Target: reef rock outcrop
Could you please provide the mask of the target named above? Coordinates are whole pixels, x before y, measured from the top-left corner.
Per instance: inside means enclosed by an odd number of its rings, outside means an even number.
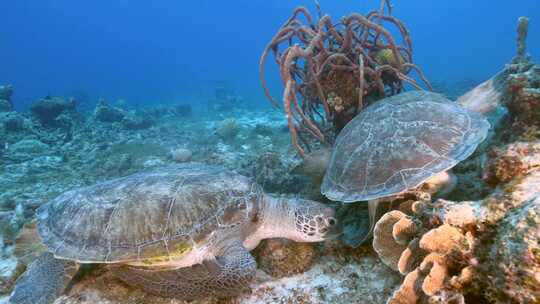
[[[104,100],[100,100],[97,105],[94,111],[94,115],[95,119],[101,122],[110,122],[108,123],[117,122],[121,122],[126,115],[125,111],[117,107],[111,106],[107,104]]]
[[[13,94],[13,89],[11,85],[3,85],[1,86],[0,87],[0,112],[9,112],[14,110],[13,104],[11,100],[12,92]]]
[[[487,279],[488,287],[488,293],[493,302],[503,302],[509,299],[516,303],[538,303],[540,299],[540,196],[536,196],[508,214],[501,223],[497,231],[496,237],[490,250],[487,254],[487,260],[493,261],[488,265],[492,268],[486,272],[497,275],[488,275]]]
[[[45,97],[30,106],[31,117],[45,128],[66,128],[71,127],[73,118],[75,117],[77,104],[74,99],[66,100],[59,97]]]
[[[416,303],[428,301],[435,303],[463,303],[469,295],[479,295],[496,303],[535,303],[540,301],[540,257],[539,253],[540,227],[540,169],[539,163],[540,157],[539,142],[529,143],[516,143],[506,146],[505,153],[491,161],[492,165],[488,166],[489,176],[494,176],[502,183],[484,200],[455,202],[440,199],[431,205],[419,202],[413,204],[411,215],[397,210],[385,214],[375,225],[373,245],[381,260],[389,267],[405,275],[403,283],[387,303]],[[500,160],[515,151],[521,151],[519,161],[509,162]]]

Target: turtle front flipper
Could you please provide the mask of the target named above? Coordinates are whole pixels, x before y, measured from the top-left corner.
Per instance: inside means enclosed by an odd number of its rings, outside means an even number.
[[[46,252],[41,255],[29,265],[27,269],[17,281],[14,289],[9,301],[10,304],[49,304],[54,302],[64,291],[66,287],[78,270],[78,264],[72,261],[56,259],[52,253]]]
[[[215,264],[208,268],[208,263],[198,264],[193,266],[175,269],[158,269],[150,267],[124,266],[117,266],[111,267],[117,277],[128,284],[159,296],[191,300],[209,296],[222,297],[234,296],[249,290],[249,284],[254,276],[256,269],[256,262],[247,250],[238,242],[224,249],[222,255],[218,256],[215,261],[208,262]]]

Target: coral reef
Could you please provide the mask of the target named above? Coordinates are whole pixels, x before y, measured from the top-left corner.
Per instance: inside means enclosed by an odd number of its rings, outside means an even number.
[[[0,99],[0,112],[10,112],[12,110],[11,105],[7,102],[9,101]]]
[[[0,294],[6,294],[10,292],[14,285],[16,280],[20,274],[24,271],[24,266],[18,262],[17,258],[13,257],[11,253],[14,247],[10,247],[3,250],[0,254]],[[1,298],[0,301],[1,304]]]
[[[225,85],[217,85],[214,90],[214,98],[208,101],[208,110],[214,112],[229,112],[237,108],[242,105],[243,101],[242,97],[234,93],[234,91]]]
[[[155,122],[151,115],[137,115],[138,113],[131,111],[126,111],[118,107],[109,105],[103,100],[100,100],[96,106],[94,110],[94,118],[100,122],[111,123],[119,123],[124,129],[129,130],[140,130],[147,129],[155,125]]]
[[[525,17],[518,18],[517,37],[517,53],[512,62],[506,69],[507,79],[505,103],[511,115],[512,131],[520,133],[526,132],[532,128],[540,128],[540,67],[534,64],[527,53],[526,44],[529,20]]]
[[[177,148],[179,149],[175,149],[171,150],[170,154],[172,159],[176,162],[187,162],[191,160],[192,156],[192,151],[188,149],[182,148]]]
[[[527,18],[521,17],[518,23],[517,56],[504,69],[493,77],[462,96],[458,98],[458,102],[468,109],[482,113],[488,118],[493,127],[491,139],[495,133],[500,133],[498,137],[508,141],[512,141],[523,135],[530,137],[539,137],[537,130],[540,126],[540,67],[532,62],[531,58],[526,54]]]
[[[14,110],[13,104],[11,100],[12,92],[13,94],[13,89],[11,85],[4,85],[0,86],[0,113],[3,112],[9,112]]]
[[[526,53],[527,18],[520,18],[518,24],[517,54],[512,63],[494,77],[457,99],[464,107],[479,112],[488,117],[493,127],[489,138],[461,168],[457,167],[458,177],[463,178],[466,170],[479,177],[472,183],[487,185],[481,188],[489,192],[477,200],[466,200],[458,202],[440,199],[431,204],[416,202],[409,207],[387,213],[376,224],[373,243],[374,248],[384,263],[405,276],[402,283],[387,303],[538,303],[540,299],[540,257],[539,253],[540,229],[540,142],[535,131],[540,121],[539,67],[531,62]],[[458,188],[465,200],[473,194],[458,182]]]
[[[260,184],[267,192],[286,193],[298,193],[306,189],[306,183],[298,176],[291,173],[292,161],[288,161],[286,157],[281,157],[280,154],[274,151],[267,151],[241,164],[240,165],[240,172],[248,176],[252,176],[258,184]]]
[[[9,158],[15,161],[26,161],[31,160],[35,158],[40,155],[44,154],[51,148],[47,144],[35,139],[24,139],[13,144],[9,146],[8,150],[9,154]]]
[[[540,196],[537,196],[508,214],[499,226],[496,237],[487,256],[490,262],[491,269],[485,269],[490,273],[494,273],[498,275],[488,275],[488,288],[491,300],[495,302],[499,301],[503,302],[508,299],[516,303],[537,303],[540,299]]]
[[[304,272],[310,268],[314,264],[317,253],[316,252],[313,244],[293,242],[288,240],[274,239],[264,241],[261,245],[259,245],[256,252],[258,267],[266,272],[276,278],[280,278]]]
[[[540,201],[540,157],[539,142],[533,143],[515,143],[507,147],[503,155],[494,156],[486,170],[489,178],[495,177],[500,184],[492,194],[480,201],[453,202],[440,199],[430,206],[423,203],[413,203],[411,215],[397,210],[386,214],[377,222],[374,233],[373,246],[383,262],[390,267],[406,276],[402,284],[388,303],[416,303],[420,301],[437,300],[446,303],[462,303],[467,296],[480,293],[482,297],[501,303],[514,300],[518,303],[532,303],[540,299],[540,278],[534,275],[540,264],[537,253],[540,224],[537,211]],[[500,159],[518,150],[522,154],[518,162],[509,162]]]
[[[18,232],[23,225],[25,221],[24,211],[24,207],[22,204],[18,204],[13,210],[4,211],[0,211],[0,230],[2,233],[0,236],[4,244],[13,242]]]
[[[529,19],[526,17],[520,17],[519,19],[518,17],[517,38],[517,51],[516,58],[514,58],[513,62],[519,61],[525,59],[527,59],[527,48],[526,46],[528,33]]]
[[[219,123],[216,129],[216,133],[224,140],[227,141],[232,141],[236,137],[239,132],[239,127],[237,121],[233,118],[229,118],[224,120]]]
[[[97,105],[94,111],[94,116],[96,120],[103,122],[110,122],[108,123],[117,122],[121,122],[126,115],[125,111],[117,107],[111,106],[107,104],[104,100],[100,100]]]
[[[499,148],[495,148],[489,151],[489,158],[482,178],[492,185],[496,185],[500,183],[506,183],[514,179],[522,177],[532,168],[536,167],[540,167],[540,143],[536,142],[518,142]]]
[[[181,117],[192,117],[193,112],[192,107],[190,104],[179,104],[174,107],[174,110],[175,114]]]
[[[133,115],[129,115],[124,117],[121,121],[122,126],[126,129],[129,130],[140,130],[147,129],[153,126],[155,123],[153,120],[147,117],[141,117]]]
[[[317,304],[330,303],[342,304],[357,303],[382,303],[390,294],[397,281],[398,277],[377,260],[372,251],[354,252],[347,252],[348,257],[336,255],[333,250],[343,252],[345,248],[337,247],[332,249],[307,271],[302,273],[281,278],[273,278],[260,269],[257,273],[255,281],[252,285],[252,291],[238,297],[229,299],[220,299],[210,298],[193,301],[188,303],[195,304],[250,304],[273,303]],[[169,304],[188,304],[176,299],[169,299],[153,296],[123,284],[109,272],[102,268],[96,268],[87,272],[85,276],[78,278],[68,293],[56,300],[54,304],[125,304],[142,303]]]
[[[22,119],[24,128],[16,132],[1,133],[0,141],[3,149],[0,170],[0,206],[2,214],[2,234],[9,232],[10,240],[5,240],[5,255],[0,258],[6,265],[5,269],[0,267],[0,276],[14,281],[20,272],[11,272],[17,265],[11,245],[22,223],[31,219],[36,208],[47,201],[68,190],[114,177],[126,175],[154,166],[166,166],[176,162],[171,156],[171,146],[192,151],[191,161],[223,165],[255,178],[264,178],[266,186],[282,192],[299,193],[303,186],[295,181],[298,177],[288,173],[296,162],[293,157],[288,156],[291,148],[287,137],[283,135],[284,124],[280,113],[273,111],[240,111],[228,114],[235,119],[239,131],[233,144],[224,144],[214,132],[221,119],[214,117],[183,118],[174,113],[174,105],[155,115],[156,126],[141,130],[128,130],[119,122],[102,122],[87,114],[73,132],[71,138],[65,142],[61,129],[49,129],[31,122],[27,113],[0,113]],[[140,302],[149,297],[137,291],[128,303]],[[270,153],[276,155],[280,161],[272,162],[261,156]],[[265,135],[252,136],[257,125],[266,130]],[[106,303],[120,303],[121,299],[113,300],[100,299]],[[12,285],[6,285],[4,292],[8,294]],[[152,297],[149,303],[160,303]],[[89,274],[89,280],[93,280],[95,274]],[[76,297],[69,301],[82,301]],[[0,132],[5,132],[0,125]],[[267,166],[267,171],[261,166]],[[275,172],[265,176],[270,171]]]
[[[540,128],[540,66],[529,63],[521,63],[515,66],[515,72],[509,76],[508,87],[509,95],[506,104],[513,118],[513,129],[518,131],[525,130],[532,127]]]
[[[17,112],[10,112],[0,113],[0,132],[5,133],[14,133],[22,131],[29,128],[30,122]]]
[[[343,17],[340,22],[334,23],[327,14],[323,16],[318,6],[318,20],[315,20],[305,7],[296,8],[292,15],[279,30],[264,50],[260,60],[259,72],[262,86],[267,97],[276,108],[279,104],[270,94],[266,84],[264,66],[267,58],[272,52],[279,67],[281,79],[284,86],[283,97],[283,106],[287,119],[293,145],[302,157],[306,148],[310,148],[310,139],[325,143],[332,143],[336,134],[355,116],[366,106],[381,98],[403,91],[406,83],[420,90],[420,86],[410,74],[414,70],[427,88],[432,88],[421,71],[413,62],[412,45],[408,30],[401,21],[392,16],[392,7],[389,0],[381,0],[380,10],[370,12],[365,16],[355,13]],[[393,36],[390,29],[397,29],[398,37]],[[284,51],[279,50],[281,45],[287,45]],[[305,17],[306,23],[302,22],[300,16]]]
[[[11,100],[12,87],[0,86],[0,286],[0,295],[9,294],[17,277],[39,249],[30,224],[21,229],[42,203],[70,189],[153,167],[191,161],[219,164],[254,178],[268,191],[320,198],[319,184],[326,166],[327,145],[347,121],[368,105],[388,94],[398,93],[411,80],[410,73],[415,70],[408,49],[410,43],[406,29],[391,14],[388,1],[382,1],[382,9],[364,16],[352,14],[340,25],[332,25],[326,15],[315,21],[305,9],[299,7],[264,52],[277,55],[285,86],[284,106],[291,116],[287,124],[280,113],[238,108],[240,98],[227,89],[216,88],[216,109],[228,111],[225,117],[193,115],[191,105],[174,105],[135,110],[99,102],[93,115],[79,117],[75,103],[58,98],[46,98],[35,104],[30,113],[14,112]],[[428,203],[404,198],[392,204],[399,209],[387,213],[377,223],[374,233],[374,252],[365,247],[352,249],[333,242],[318,246],[275,240],[264,241],[256,250],[259,267],[251,292],[232,299],[203,299],[192,304],[243,303],[455,303],[538,303],[540,299],[540,216],[540,116],[540,69],[531,62],[526,52],[527,19],[521,19],[518,28],[518,55],[504,70],[459,99],[463,106],[486,115],[494,127],[489,138],[472,157],[455,168],[458,184],[448,178],[455,190],[447,197]],[[131,288],[114,278],[104,267],[86,268],[66,294],[57,300],[55,304],[116,304],[141,303],[186,304],[180,300],[159,298]],[[352,230],[369,231],[368,206],[341,208],[349,217]],[[403,42],[383,40],[387,26],[396,26]],[[299,147],[306,150],[301,166],[291,152]],[[299,136],[294,146],[283,134],[288,131]],[[310,184],[300,178],[298,173],[314,177]],[[290,38],[299,39],[299,46],[286,45]],[[359,244],[359,239],[345,239],[346,244]],[[324,137],[321,144],[310,140],[319,139],[317,129]],[[288,47],[283,54],[276,48],[283,44]],[[307,27],[298,20],[303,16],[307,18]],[[367,235],[355,232],[348,235]],[[366,37],[357,33],[364,30]]]
[[[76,101],[72,99],[67,101],[59,97],[46,97],[31,105],[30,110],[33,118],[46,128],[54,128],[69,127],[70,121],[69,123],[70,118],[67,118],[63,115],[71,116],[75,116],[76,106]]]

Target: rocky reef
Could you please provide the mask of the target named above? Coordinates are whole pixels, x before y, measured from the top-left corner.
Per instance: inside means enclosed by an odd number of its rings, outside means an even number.
[[[521,18],[518,29],[518,55],[498,74],[458,98],[459,104],[487,116],[492,126],[489,136],[471,157],[452,169],[457,181],[448,195],[421,200],[402,199],[391,204],[393,210],[384,214],[375,224],[373,243],[353,249],[337,239],[317,244],[297,243],[279,239],[264,240],[253,252],[259,267],[249,293],[230,299],[205,299],[189,302],[194,304],[307,303],[540,303],[540,108],[540,69],[525,53],[526,22]],[[25,112],[15,112],[11,99],[13,87],[0,85],[0,303],[5,303],[17,278],[40,249],[22,244],[38,244],[32,220],[37,207],[67,190],[154,167],[187,162],[197,162],[221,165],[254,179],[268,192],[278,195],[295,195],[329,202],[321,196],[319,189],[329,152],[325,150],[306,154],[303,163],[293,152],[299,147],[291,144],[287,122],[278,111],[249,109],[233,106],[240,98],[223,88],[216,89],[216,98],[204,113],[195,112],[189,105],[160,106],[144,109],[129,109],[100,100],[92,111],[81,111],[76,100],[48,96],[37,101]],[[130,287],[118,280],[102,265],[85,265],[64,294],[54,304],[112,304],[153,303],[184,304],[181,300],[160,298]],[[342,209],[358,227],[370,226],[366,207],[360,210]],[[392,65],[404,64],[400,58],[386,50],[372,55],[377,64]],[[337,113],[345,104],[340,96],[334,96],[327,102]]]
[[[538,254],[540,230],[538,209],[540,201],[540,171],[535,168],[524,177],[515,179],[504,185],[499,186],[491,195],[480,201],[453,202],[441,199],[430,205],[419,203],[413,204],[409,214],[396,210],[385,214],[376,224],[373,245],[383,262],[390,267],[405,276],[401,286],[387,303],[413,303],[435,301],[446,303],[466,303],[465,299],[480,297],[495,303],[535,303],[540,295],[540,281],[538,275],[540,268],[540,260]],[[540,154],[536,154],[536,158],[540,158]]]
[[[404,276],[401,284],[386,303],[538,303],[540,299],[540,203],[540,139],[537,126],[540,121],[539,67],[533,63],[524,50],[525,21],[521,17],[518,27],[518,56],[493,78],[481,84],[458,99],[463,106],[486,115],[492,124],[492,130],[488,139],[469,160],[456,167],[456,174],[462,179],[451,197],[458,197],[460,201],[438,199],[432,203],[416,202],[404,204],[381,217],[375,226],[373,244],[374,249],[385,264]],[[477,187],[463,187],[474,182]]]
[[[11,85],[2,85],[4,86],[0,86],[0,112],[8,112],[14,110],[12,100],[11,102],[11,98],[13,91],[13,89]]]
[[[3,239],[0,272],[0,291],[6,301],[16,279],[34,257],[26,251],[21,252],[21,243],[31,241],[33,233],[22,225],[31,220],[37,207],[65,191],[118,176],[122,176],[148,168],[188,161],[218,164],[252,177],[269,192],[293,195],[311,192],[308,180],[294,171],[300,161],[294,155],[281,114],[274,111],[237,110],[216,115],[198,115],[199,119],[179,114],[175,107],[132,112],[104,103],[99,103],[92,112],[75,112],[70,129],[71,137],[66,138],[67,129],[43,126],[30,112],[8,112],[23,121],[23,128],[16,132],[3,129],[8,147],[2,157],[3,167],[0,177],[2,212],[1,226]],[[233,299],[205,299],[193,303],[350,303],[361,297],[376,303],[385,301],[399,281],[399,277],[378,260],[375,253],[368,248],[350,249],[336,242],[324,245],[303,244],[278,240],[267,240],[254,251],[261,269],[252,285],[252,292]],[[125,285],[102,266],[84,267],[71,288],[54,303],[185,303],[181,301],[156,297]],[[126,115],[150,115],[156,124],[144,129],[128,129],[121,123]],[[121,119],[112,120],[98,118],[104,106],[124,114]],[[234,141],[216,133],[222,127],[234,125]]]
[[[128,110],[102,102],[97,103],[96,108],[86,112],[79,110],[76,101],[57,97],[47,97],[37,101],[25,112],[0,112],[0,261],[0,293],[5,296],[9,294],[15,280],[25,268],[26,262],[18,261],[13,252],[15,244],[24,224],[32,219],[35,209],[49,200],[68,190],[111,178],[126,175],[149,168],[190,161],[218,164],[255,178],[263,185],[279,185],[281,192],[298,193],[303,185],[291,181],[292,177],[279,174],[277,172],[287,172],[297,163],[293,157],[287,157],[290,146],[283,130],[285,126],[280,114],[269,110],[247,110],[239,109],[214,115],[198,114],[196,119],[191,108],[185,105],[157,106],[153,108]],[[215,133],[225,119],[235,124],[235,140],[231,141]],[[125,122],[152,120],[151,124],[141,127],[135,127]],[[276,155],[274,162],[258,155]]]

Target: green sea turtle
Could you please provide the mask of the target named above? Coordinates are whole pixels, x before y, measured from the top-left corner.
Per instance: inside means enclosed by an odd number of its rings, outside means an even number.
[[[363,242],[371,233],[377,216],[377,206],[380,201],[406,192],[416,188],[427,181],[438,183],[446,181],[448,176],[445,172],[472,154],[480,142],[486,138],[490,125],[486,119],[478,113],[470,111],[436,93],[421,91],[411,91],[386,98],[368,107],[346,125],[337,138],[321,187],[322,194],[332,200],[347,203],[362,201],[368,201],[369,225],[364,234],[358,241]]]
[[[260,187],[248,178],[228,171],[220,167],[191,164],[164,168],[120,178],[67,192],[39,208],[37,212],[37,226],[40,237],[47,251],[35,260],[17,282],[10,300],[11,304],[51,304],[62,292],[77,270],[78,265],[86,263],[105,263],[124,282],[159,296],[192,299],[208,296],[230,296],[246,290],[256,270],[256,262],[249,252],[263,239],[278,237],[304,242],[322,241],[336,231],[337,225],[333,209],[314,201],[267,196]]]

